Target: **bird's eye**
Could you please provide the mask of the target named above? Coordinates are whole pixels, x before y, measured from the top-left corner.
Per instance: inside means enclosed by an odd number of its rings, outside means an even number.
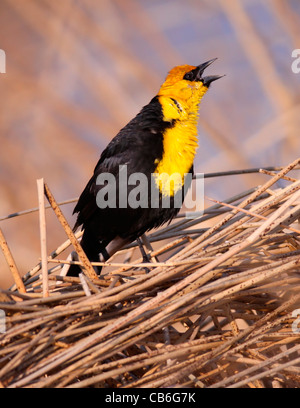
[[[191,72],[187,72],[184,76],[183,79],[191,81],[195,78],[194,77],[193,72],[189,71]]]

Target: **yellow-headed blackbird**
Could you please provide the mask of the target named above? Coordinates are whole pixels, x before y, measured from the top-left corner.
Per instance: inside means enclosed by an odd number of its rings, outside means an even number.
[[[84,231],[81,244],[88,258],[92,261],[107,260],[114,253],[126,244],[138,239],[142,234],[171,220],[178,213],[180,206],[175,206],[175,197],[179,194],[183,200],[188,186],[184,184],[187,175],[193,173],[193,163],[197,147],[197,125],[199,104],[211,83],[221,76],[203,76],[203,72],[215,59],[197,66],[184,65],[176,67],[171,70],[156,96],[115,136],[102,153],[92,176],[80,197],[74,211],[78,215],[74,230],[81,226]],[[164,177],[167,173],[170,177],[174,173],[180,176],[182,182],[174,180],[173,184]],[[67,275],[77,275],[80,271],[80,267],[72,264]],[[169,205],[162,204],[165,196],[169,199]],[[152,199],[157,189],[158,202]],[[132,181],[139,180],[139,184]],[[189,177],[188,184],[192,183]],[[98,268],[98,274],[102,268]]]

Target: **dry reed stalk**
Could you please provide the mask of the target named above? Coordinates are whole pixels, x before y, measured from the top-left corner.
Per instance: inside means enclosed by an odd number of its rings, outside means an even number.
[[[39,211],[40,233],[41,257],[42,272],[43,288],[43,297],[49,297],[48,275],[48,271],[47,264],[48,266],[47,248],[46,225],[45,209],[44,192],[44,179],[38,179],[37,182],[38,193]]]
[[[23,282],[16,265],[12,254],[7,243],[3,233],[1,229],[0,230],[0,245],[4,255],[7,263],[11,272],[17,288],[20,293],[26,293],[26,290]]]
[[[0,307],[7,312],[7,331],[0,341],[3,346],[0,352],[0,380],[4,387],[89,387],[93,386],[136,387],[184,386],[219,387],[259,387],[272,385],[280,373],[284,386],[295,386],[299,378],[300,333],[292,331],[297,317],[293,311],[300,307],[299,284],[299,260],[300,246],[299,229],[294,225],[299,217],[300,184],[287,174],[299,163],[298,159],[275,174],[262,186],[210,207],[203,216],[193,220],[180,218],[170,225],[148,236],[148,242],[161,241],[161,245],[154,249],[150,256],[164,256],[165,261],[146,264],[151,271],[146,275],[140,257],[130,263],[109,261],[100,278],[91,279],[85,276],[80,278],[58,277],[57,267],[49,270],[49,298],[41,297],[42,281],[38,276],[28,276],[24,279],[27,292],[22,302],[0,303]],[[270,189],[282,177],[286,177],[284,188]],[[59,254],[56,250],[47,261],[62,264],[67,261],[53,258]],[[204,229],[202,224],[209,219],[213,226]],[[131,256],[138,246],[130,245]],[[16,292],[7,290],[8,296]],[[127,254],[126,248],[119,253]]]
[[[56,202],[56,201],[48,187],[47,184],[44,184],[44,188],[45,194],[52,208],[65,231],[72,244],[76,250],[77,253],[84,266],[84,271],[90,279],[97,278],[96,273],[91,265],[89,260],[82,249],[67,221],[59,207]]]

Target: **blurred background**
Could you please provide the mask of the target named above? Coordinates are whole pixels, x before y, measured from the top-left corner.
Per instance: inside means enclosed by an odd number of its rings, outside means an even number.
[[[200,111],[199,148],[195,165],[196,172],[214,172],[264,166],[279,166],[288,164],[300,155],[300,75],[292,72],[292,51],[300,48],[300,0],[61,0],[0,0],[0,48],[6,52],[6,73],[0,74],[0,207],[1,227],[14,256],[17,266],[22,274],[36,264],[40,255],[38,213],[3,220],[3,216],[37,206],[36,178],[44,177],[57,201],[78,197],[85,186],[104,147],[115,135],[157,92],[167,73],[173,66],[183,64],[197,65],[214,57],[219,58],[209,69],[209,74],[227,74],[224,78],[214,83],[204,99]],[[205,183],[205,193],[221,201],[266,180],[266,176],[256,174],[212,179]],[[48,253],[67,238],[52,212],[47,210]],[[6,288],[12,281],[5,259],[0,252],[0,287]],[[62,208],[72,226],[73,203]]]

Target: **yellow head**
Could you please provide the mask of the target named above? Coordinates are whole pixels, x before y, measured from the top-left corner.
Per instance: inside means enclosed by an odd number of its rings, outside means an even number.
[[[164,83],[161,87],[158,94],[158,98],[162,108],[162,112],[163,120],[172,124],[164,131],[163,138],[163,148],[164,152],[161,160],[157,160],[157,165],[155,172],[157,177],[156,182],[161,193],[165,196],[174,195],[183,185],[185,174],[191,171],[198,144],[197,131],[198,107],[202,97],[208,89],[210,83],[220,78],[222,76],[202,76],[204,70],[216,59],[214,59],[197,66],[184,65],[173,68],[169,73]],[[174,179],[170,185],[170,179],[174,174],[179,175],[179,179]]]
[[[158,96],[173,98],[180,103],[186,108],[188,108],[195,105],[195,103],[199,103],[201,99],[206,92],[211,83],[212,82],[222,77],[220,76],[208,76],[204,77],[202,76],[204,71],[215,59],[213,59],[197,66],[185,65],[174,67],[169,73],[165,81],[158,92]]]

